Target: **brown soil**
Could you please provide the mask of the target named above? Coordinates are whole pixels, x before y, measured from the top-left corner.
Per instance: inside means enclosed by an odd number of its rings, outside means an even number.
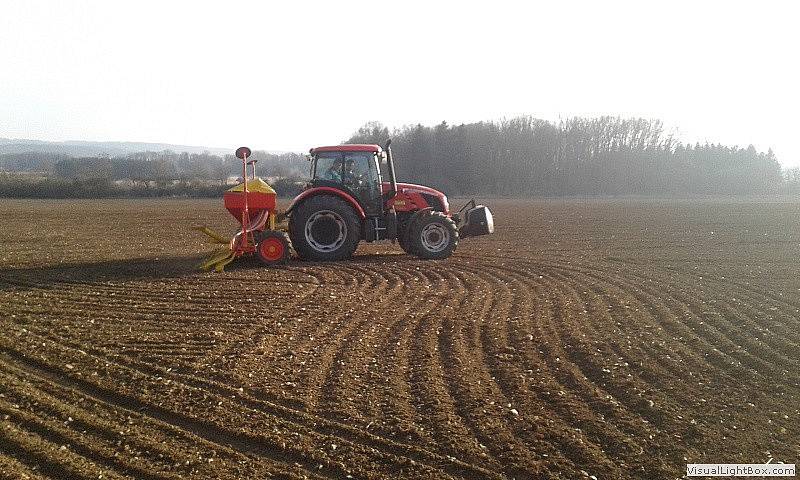
[[[4,201],[0,201],[0,475],[9,478],[452,478],[681,478],[687,462],[797,462],[800,449],[800,203],[770,201],[491,201],[498,229],[494,236],[464,240],[452,258],[438,262],[416,260],[390,244],[362,245],[351,262],[320,264],[296,261],[281,269],[262,268],[253,261],[240,261],[221,274],[196,272],[198,257],[208,250],[188,227],[199,222],[228,232],[235,226],[218,201]]]

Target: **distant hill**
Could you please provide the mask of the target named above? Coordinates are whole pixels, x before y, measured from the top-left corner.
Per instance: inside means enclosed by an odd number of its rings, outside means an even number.
[[[235,148],[226,148],[178,145],[161,143],[98,141],[72,141],[54,142],[35,140],[0,138],[0,154],[6,154],[32,152],[52,153],[80,157],[91,157],[103,154],[107,154],[113,157],[124,156],[131,153],[147,151],[160,152],[166,150],[177,152],[199,153],[208,152],[215,155],[233,154]],[[270,151],[269,153],[279,154],[286,152]]]

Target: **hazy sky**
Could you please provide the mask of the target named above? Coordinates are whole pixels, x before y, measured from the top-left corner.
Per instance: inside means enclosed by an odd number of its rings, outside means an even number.
[[[341,142],[365,121],[378,120],[388,125],[473,122],[528,114],[551,120],[570,116],[622,115],[662,119],[682,140],[756,146],[760,151],[772,147],[783,165],[800,165],[798,51],[800,36],[794,2],[635,1],[631,2],[508,2],[380,1],[274,2],[20,1],[0,0],[0,136],[49,140],[126,140],[231,147],[243,144],[260,149],[305,151],[311,146]]]

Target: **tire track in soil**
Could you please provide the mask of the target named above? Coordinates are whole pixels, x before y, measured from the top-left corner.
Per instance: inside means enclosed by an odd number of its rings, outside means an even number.
[[[650,406],[640,392],[649,392],[649,384],[637,389],[637,381],[631,377],[614,376],[606,365],[596,362],[596,352],[602,346],[602,359],[621,358],[620,353],[613,340],[603,337],[601,330],[592,331],[589,322],[577,324],[570,320],[580,316],[572,314],[567,297],[577,296],[571,288],[569,279],[563,279],[559,285],[560,294],[552,297],[556,321],[552,324],[563,324],[565,328],[553,329],[554,338],[559,338],[557,352],[564,365],[561,383],[566,386],[566,397],[572,396],[572,401],[585,404],[581,408],[587,410],[579,416],[587,420],[578,425],[582,431],[600,439],[594,442],[616,457],[622,457],[633,463],[632,467],[660,476],[670,475],[670,466],[663,461],[664,456],[677,456],[680,452],[672,451],[670,445],[665,446],[657,443],[665,430],[678,431],[682,429],[667,424],[669,419]],[[642,454],[656,448],[661,452],[658,458]],[[585,304],[579,300],[578,309],[585,309]],[[561,277],[557,273],[549,272],[555,278]],[[592,341],[583,340],[587,334]]]
[[[355,309],[344,306],[341,310],[315,318],[321,327],[304,339],[291,350],[302,353],[309,352],[302,360],[302,369],[296,379],[298,395],[304,399],[308,411],[318,414],[318,405],[324,384],[334,382],[328,378],[336,368],[336,363],[343,353],[342,349],[350,347],[345,341],[353,335],[357,335],[361,327],[374,320],[365,314],[353,315]],[[358,302],[358,306],[368,308],[379,307],[388,301],[386,292],[402,287],[384,272],[373,272],[359,265],[349,265],[347,269],[358,271],[362,279],[355,293],[344,296],[345,302]],[[314,343],[314,338],[326,338],[324,344]],[[325,296],[331,296],[330,291],[325,291]]]
[[[356,406],[355,397],[347,397],[356,393],[356,397],[365,393],[360,376],[366,376],[372,364],[367,358],[376,359],[383,356],[375,350],[382,336],[382,332],[390,330],[399,320],[396,299],[410,296],[413,300],[407,304],[409,309],[417,310],[424,301],[424,296],[411,294],[412,283],[407,283],[408,275],[404,279],[402,268],[392,272],[380,270],[375,271],[374,275],[382,275],[389,279],[389,288],[380,292],[380,302],[370,303],[365,312],[360,314],[361,319],[348,328],[346,334],[343,332],[335,353],[320,389],[320,398],[318,410],[326,416],[331,415],[335,418],[346,421],[362,420],[366,417],[374,420],[379,417],[363,412],[369,409],[370,402],[360,402]]]
[[[71,452],[102,468],[104,473],[108,473],[109,470],[117,472],[120,476],[124,476],[149,480],[178,479],[182,477],[169,474],[152,474],[149,470],[128,464],[108,453],[108,449],[88,445],[84,438],[67,429],[62,429],[50,422],[33,415],[24,415],[14,411],[9,405],[4,402],[0,401],[0,413],[17,427],[37,436],[50,443],[57,446],[68,445]]]
[[[477,271],[491,279],[499,298],[491,300],[492,309],[501,322],[487,323],[480,333],[480,340],[484,347],[487,365],[492,377],[508,402],[519,407],[520,416],[542,422],[542,410],[549,409],[544,415],[547,427],[543,433],[545,440],[555,447],[555,453],[548,453],[548,459],[552,462],[560,458],[577,465],[583,465],[590,457],[593,469],[603,476],[616,469],[601,448],[620,443],[619,439],[607,433],[605,429],[593,429],[601,436],[601,440],[594,444],[581,429],[575,429],[574,422],[577,416],[582,419],[580,425],[585,429],[589,418],[595,416],[579,395],[563,397],[565,391],[572,391],[559,372],[564,365],[554,366],[548,362],[548,352],[530,356],[528,369],[518,368],[513,360],[524,348],[511,346],[508,340],[514,336],[509,324],[514,319],[539,319],[538,336],[532,334],[538,330],[531,330],[531,338],[548,338],[546,332],[554,318],[552,309],[546,308],[546,298],[529,285],[533,283],[520,276],[516,270],[493,265],[484,265]],[[529,387],[520,381],[534,372],[539,374],[535,381],[537,389]],[[526,431],[536,432],[540,429],[530,422],[527,429],[520,429],[524,435]],[[536,316],[533,305],[537,305],[540,316]],[[552,392],[560,392],[559,396],[553,396]]]
[[[468,458],[470,462],[486,462],[479,446],[452,441],[461,438],[476,438],[480,435],[463,417],[457,414],[456,401],[452,396],[445,378],[443,360],[439,351],[439,341],[443,312],[448,310],[457,311],[464,300],[464,290],[451,284],[438,268],[430,268],[425,274],[436,290],[428,294],[432,297],[444,297],[437,308],[433,308],[426,314],[421,316],[410,336],[408,383],[410,387],[412,407],[415,411],[415,420],[429,432],[447,455],[456,458]]]
[[[721,374],[726,375],[730,374],[729,370],[726,370],[724,366],[720,369],[722,370]],[[688,429],[690,435],[694,435],[693,431],[694,432],[696,433],[696,429],[693,427],[689,427],[689,431]],[[676,393],[670,390],[665,392],[665,395],[670,395],[674,396],[675,394]],[[685,427],[683,429],[678,431],[686,431]],[[663,296],[663,289],[661,295]],[[644,303],[648,303],[646,302],[641,302]],[[732,394],[734,393],[736,392],[732,392]],[[676,410],[680,410],[678,409],[676,408]],[[725,407],[725,405],[722,406]],[[767,402],[770,403],[772,402]]]
[[[403,303],[404,316],[400,311],[393,311],[388,314],[396,318],[388,327],[384,342],[378,347],[383,361],[377,368],[369,372],[370,380],[368,384],[377,386],[381,392],[371,404],[378,405],[378,409],[368,416],[372,419],[368,425],[385,437],[405,436],[408,443],[423,444],[438,450],[438,441],[429,431],[424,429],[421,416],[413,404],[413,397],[410,383],[405,380],[411,373],[411,337],[421,319],[435,307],[435,303],[428,294],[428,290],[435,285],[436,279],[423,270],[413,270],[409,268],[404,279],[406,286],[424,287],[424,292],[409,291],[410,300]]]
[[[289,466],[293,465],[302,468],[304,474],[316,478],[340,478],[349,474],[340,468],[336,463],[327,466],[337,473],[318,470],[316,465],[299,452],[283,449],[280,445],[272,444],[265,438],[253,438],[241,433],[230,431],[206,421],[190,417],[183,414],[165,409],[156,405],[145,403],[129,395],[109,390],[104,387],[73,377],[67,376],[53,367],[23,355],[6,347],[0,347],[5,364],[12,364],[32,376],[44,379],[67,389],[72,390],[92,399],[125,411],[131,416],[144,417],[172,426],[180,432],[187,432],[205,441],[219,449],[227,450],[231,449],[247,456],[263,458],[280,465]]]
[[[494,301],[494,295],[487,293],[497,289],[498,285],[484,271],[477,275],[469,275],[464,268],[448,272],[464,293],[465,301],[455,316],[445,316],[439,338],[439,350],[445,370],[445,377],[450,395],[455,399],[456,411],[475,432],[476,439],[498,463],[499,467],[506,475],[523,477],[542,474],[541,455],[546,451],[550,461],[559,458],[558,452],[528,433],[536,429],[525,417],[513,416],[504,405],[513,403],[504,390],[489,371],[479,350],[476,360],[469,340],[465,338],[462,332],[470,329],[466,319],[474,320],[481,319],[485,324],[484,307]],[[489,297],[488,302],[478,294],[485,294]],[[485,398],[491,398],[492,402],[486,402]]]
[[[692,340],[691,344],[700,344],[704,347],[692,349],[698,357],[708,357],[708,351],[713,352],[712,357],[705,361],[720,369],[720,373],[735,378],[748,378],[755,374],[764,376],[774,372],[774,367],[767,361],[738,348],[736,342],[717,327],[703,320],[703,312],[695,305],[694,298],[681,292],[670,291],[670,286],[662,284],[652,287],[639,287],[627,281],[617,279],[622,289],[628,292],[637,292],[645,298],[649,298],[652,303],[633,295],[643,306],[647,307],[657,302],[661,303],[664,307],[673,312],[674,317],[682,319],[681,323],[673,320],[672,324],[677,323],[690,332],[687,336]],[[630,277],[637,277],[632,272]],[[691,283],[687,278],[684,282]],[[729,327],[731,322],[725,322]],[[684,334],[677,337],[682,338]]]
[[[55,429],[65,439],[55,444],[83,444],[92,439],[106,451],[111,450],[104,458],[113,463],[110,467],[138,478],[155,477],[176,478],[174,473],[168,472],[176,465],[183,465],[185,458],[179,459],[174,455],[186,449],[186,445],[176,445],[175,431],[166,429],[158,435],[152,435],[158,426],[149,425],[147,432],[142,432],[138,425],[127,419],[117,418],[117,422],[109,421],[108,416],[114,417],[116,411],[103,409],[101,404],[93,403],[88,410],[81,402],[68,402],[70,395],[51,384],[36,384],[23,372],[5,363],[4,367],[9,373],[0,373],[3,378],[3,395],[0,410],[4,410],[11,417],[22,414],[27,415],[25,421],[35,425],[40,422],[43,428]],[[125,457],[116,457],[123,445],[122,455],[131,456],[135,454],[153,468],[146,470],[131,464]],[[26,406],[37,411],[22,411],[20,406]],[[166,471],[163,475],[150,474],[153,471]],[[182,474],[190,473],[187,469],[183,469]],[[90,455],[80,452],[86,458]],[[42,432],[35,432],[44,437]]]
[[[417,446],[401,443],[364,431],[352,426],[336,422],[279,404],[242,395],[233,387],[209,380],[167,371],[151,365],[129,366],[122,364],[123,368],[131,368],[145,376],[160,375],[174,379],[173,383],[182,383],[197,390],[210,392],[228,400],[275,417],[308,430],[314,431],[321,435],[340,438],[340,443],[347,442],[364,446],[372,450],[379,451],[402,458],[406,458],[430,469],[439,470],[456,477],[481,478],[496,478],[484,468],[444,456]],[[28,360],[24,355],[9,348],[0,346],[0,350]],[[96,355],[105,362],[114,365],[117,359]],[[83,354],[93,353],[83,345],[84,350],[77,350]],[[66,375],[45,365],[57,375]]]
[[[31,467],[17,460],[9,453],[0,454],[0,479],[5,480],[17,480],[21,479],[30,480],[53,480],[52,477],[48,477],[38,472]],[[0,451],[4,452],[8,452],[12,451],[10,447],[4,443],[3,439],[4,435],[0,432]],[[0,428],[5,429],[7,427],[0,424]]]

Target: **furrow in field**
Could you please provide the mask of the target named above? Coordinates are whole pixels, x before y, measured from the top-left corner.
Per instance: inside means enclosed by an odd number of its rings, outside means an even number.
[[[774,411],[781,405],[783,392],[776,391],[772,394],[760,391],[752,391],[749,396],[752,402],[748,403],[740,396],[741,389],[745,385],[726,368],[724,364],[703,362],[704,356],[696,355],[691,350],[685,357],[675,353],[683,348],[686,337],[657,335],[647,345],[661,345],[668,350],[664,353],[664,357],[683,361],[697,358],[697,367],[677,366],[674,370],[684,376],[685,380],[679,382],[669,382],[662,376],[648,378],[654,389],[650,394],[658,406],[656,408],[664,419],[670,423],[666,430],[682,437],[681,444],[687,446],[694,444],[700,448],[698,433],[701,429],[709,433],[720,430],[720,424],[709,424],[703,420],[709,415],[714,415],[732,408],[747,409],[756,404]],[[655,297],[670,299],[670,295],[666,294],[667,287],[661,287],[657,290],[645,292]],[[680,413],[690,406],[697,412],[691,418],[693,424],[686,424],[687,417]],[[730,376],[729,380],[720,384],[713,379],[719,375]],[[626,291],[637,290],[638,286],[625,283],[621,288]],[[625,389],[618,389],[618,396],[629,393]],[[678,389],[677,385],[686,385],[690,390]],[[749,437],[742,437],[740,442],[749,442]],[[673,318],[681,318],[686,315],[673,314]],[[633,309],[619,309],[620,312],[629,312]],[[640,281],[637,285],[651,283],[646,281]],[[627,300],[624,305],[631,306],[631,301]],[[719,395],[726,390],[728,395]],[[727,433],[720,431],[719,436]],[[696,419],[698,426],[693,426]],[[633,279],[636,275],[629,274]],[[742,422],[741,418],[736,422]]]
[[[800,314],[792,308],[749,290],[740,288],[727,295],[718,295],[721,299],[710,300],[718,311],[710,320],[736,342],[751,351],[756,352],[760,358],[770,364],[774,364],[785,369],[797,371],[800,367],[800,360],[794,355],[800,348],[800,336],[798,329]],[[717,284],[715,290],[720,293],[725,286]]]
[[[5,480],[46,480],[53,479],[53,477],[48,477],[40,471],[38,465],[27,465],[19,461],[11,456],[11,444],[6,444],[2,439],[3,435],[0,434],[0,470],[0,479]],[[0,428],[7,428],[4,424],[0,423]]]
[[[118,391],[110,390],[100,385],[67,375],[38,360],[34,360],[8,348],[3,348],[4,361],[11,364],[33,376],[45,379],[62,387],[76,391],[84,396],[125,411],[130,415],[138,418],[146,417],[151,421],[162,422],[205,441],[213,445],[217,448],[232,449],[242,454],[260,457],[286,467],[298,467],[305,475],[327,478],[338,478],[350,473],[342,470],[337,463],[329,463],[325,469],[318,469],[317,464],[295,446],[277,444],[264,437],[222,427],[209,421],[180,413],[149,403],[145,403],[131,395]]]
[[[16,426],[10,419],[0,422],[0,451],[8,452],[16,462],[20,463],[28,469],[53,479],[64,480],[94,479],[99,478],[120,479],[127,478],[115,472],[105,469],[67,448],[43,438],[37,434]]]
[[[703,313],[711,310],[701,310],[697,303],[697,297],[671,288],[669,284],[651,284],[652,282],[640,281],[638,286],[628,280],[615,278],[608,281],[617,284],[644,305],[648,306],[656,302],[660,303],[673,312],[673,317],[680,320],[676,322],[665,322],[663,325],[676,326],[670,330],[675,336],[672,340],[683,341],[693,346],[698,355],[702,354],[711,364],[738,378],[746,378],[756,374],[768,376],[774,372],[775,366],[759,357],[759,350],[750,339],[743,339],[729,321],[723,318],[721,323],[717,324],[707,321],[715,318]],[[745,341],[755,353],[742,349],[737,343],[737,338]],[[692,283],[689,279],[683,278],[682,283]],[[627,276],[637,278],[632,273]]]
[[[389,287],[390,279],[384,275],[374,275],[360,266],[353,266],[347,270],[355,272],[354,278],[359,278],[357,288],[345,290],[335,289],[320,289],[320,296],[328,302],[332,300],[334,304],[341,302],[341,306],[334,308],[321,306],[328,304],[320,299],[309,299],[306,312],[312,323],[310,329],[299,331],[293,328],[284,337],[287,341],[280,347],[280,351],[288,357],[292,378],[284,383],[298,398],[302,398],[308,410],[313,412],[319,400],[320,389],[333,365],[339,346],[351,332],[356,331],[370,320],[354,312],[373,304],[379,304],[386,299],[381,297]]]
[[[442,451],[456,458],[462,458],[478,462],[485,461],[485,454],[475,440],[468,442],[456,439],[472,439],[478,436],[465,417],[459,415],[445,377],[443,361],[439,346],[443,317],[457,312],[464,299],[464,291],[462,286],[452,284],[437,268],[429,268],[425,274],[433,286],[429,294],[429,300],[434,304],[433,308],[416,323],[410,338],[411,342],[409,363],[408,382],[410,386],[412,403],[422,427],[429,432],[439,444]]]
[[[11,407],[6,401],[0,399],[0,414],[17,428],[38,436],[54,445],[64,446],[61,451],[68,449],[96,465],[105,472],[113,471],[122,476],[151,480],[170,479],[177,479],[181,476],[166,473],[150,474],[152,466],[135,466],[126,461],[124,456],[120,456],[118,451],[105,445],[99,445],[94,442],[95,439],[64,427],[60,424],[44,419],[41,415],[28,413]],[[154,470],[152,471],[163,471],[163,466]]]
[[[431,288],[435,288],[437,278],[408,267],[408,271],[397,270],[405,285],[402,300],[398,301],[384,314],[392,318],[392,322],[386,325],[387,330],[384,336],[379,342],[374,354],[378,363],[369,368],[365,376],[365,383],[372,386],[365,394],[370,400],[369,414],[370,419],[368,424],[372,430],[379,432],[384,436],[389,436],[415,444],[422,444],[434,449],[439,449],[431,431],[425,429],[422,419],[413,404],[412,388],[408,379],[411,370],[412,336],[418,323],[437,306],[437,299],[429,294]]]
[[[171,471],[179,471],[183,476],[192,470],[184,465],[186,460],[193,460],[189,454],[191,442],[184,437],[177,437],[174,430],[140,422],[134,422],[129,416],[82,397],[53,385],[32,377],[6,363],[10,375],[3,375],[4,384],[3,401],[12,406],[10,416],[25,415],[28,422],[34,423],[38,422],[51,424],[53,429],[70,438],[63,443],[86,443],[83,448],[99,448],[110,453],[108,457],[115,465],[121,465],[124,470],[137,472],[134,477],[146,477],[150,471],[160,471],[167,475]],[[156,470],[143,470],[135,465],[128,465],[132,462],[145,463]]]
[[[302,365],[296,378],[298,395],[306,400],[310,411],[315,410],[322,394],[321,389],[326,382],[335,382],[328,375],[335,375],[337,362],[343,361],[341,357],[346,353],[343,349],[348,349],[352,347],[348,342],[351,336],[360,337],[361,330],[374,321],[367,312],[372,308],[379,307],[387,301],[386,293],[391,289],[392,279],[384,273],[374,274],[359,264],[347,267],[358,272],[361,278],[360,288],[354,293],[339,291],[327,291],[323,294],[328,297],[334,297],[335,310],[328,309],[326,313],[316,318],[321,328],[291,347],[300,354]],[[314,342],[315,338],[325,340]],[[341,298],[341,303],[335,301]]]
[[[552,297],[556,329],[552,329],[553,338],[557,339],[555,351],[558,356],[560,367],[553,367],[565,388],[563,397],[572,397],[571,402],[584,402],[586,411],[578,417],[584,419],[579,426],[595,442],[615,457],[623,456],[630,465],[649,472],[658,472],[657,476],[668,475],[670,462],[662,457],[679,457],[681,451],[670,451],[671,442],[665,438],[667,431],[677,434],[686,430],[688,419],[685,425],[673,424],[671,417],[663,413],[662,409],[674,406],[672,402],[661,402],[662,398],[655,396],[649,384],[640,381],[633,375],[625,375],[615,367],[626,364],[614,342],[606,338],[604,328],[594,329],[591,320],[576,321],[582,317],[577,312],[588,309],[571,287],[572,279],[562,279],[559,284],[560,293]],[[656,457],[646,454],[657,449],[661,451],[661,455]],[[551,271],[548,276],[556,280],[560,275]],[[604,305],[614,306],[613,301]],[[584,283],[577,283],[582,289]]]
[[[424,300],[424,295],[415,294],[417,285],[407,283],[408,275],[404,276],[401,268],[375,273],[385,275],[389,279],[389,288],[380,292],[380,301],[370,303],[353,318],[354,325],[338,343],[337,349],[330,368],[320,389],[319,410],[350,422],[358,421],[364,424],[368,421],[373,421],[379,417],[372,408],[370,399],[379,403],[383,400],[374,397],[365,382],[371,370],[377,369],[380,362],[385,362],[384,353],[378,349],[393,325],[400,321],[397,309],[401,298],[407,299],[404,303],[411,310],[417,310]]]
[[[446,272],[463,293],[465,300],[458,310],[444,316],[438,344],[444,370],[444,378],[458,415],[470,426],[482,448],[498,462],[500,470],[510,477],[524,477],[534,475],[542,475],[546,472],[544,458],[551,462],[558,461],[561,456],[559,451],[546,442],[541,442],[536,424],[523,413],[519,413],[519,406],[510,399],[486,365],[481,350],[473,350],[470,345],[475,338],[468,333],[475,322],[490,323],[494,320],[506,321],[499,317],[493,317],[502,312],[492,311],[488,318],[484,317],[485,299],[480,295],[487,291],[497,291],[497,285],[491,277],[482,273],[473,275],[454,270]],[[518,413],[512,413],[512,406]]]
[[[746,290],[736,289],[731,290],[730,286],[711,279],[698,280],[695,276],[684,275],[678,283],[660,286],[667,289],[671,297],[677,299],[690,306],[692,311],[702,324],[714,329],[719,336],[727,340],[730,349],[729,354],[738,358],[741,362],[762,373],[769,374],[776,367],[797,368],[798,360],[784,355],[780,351],[793,348],[792,342],[783,338],[785,334],[792,335],[782,322],[771,321],[780,308],[764,306],[764,297],[755,296]],[[760,336],[766,322],[784,334],[773,337],[770,342]]]
[[[185,383],[192,389],[186,392],[196,392],[189,396],[184,395],[188,402],[190,396],[200,395],[209,403],[216,402],[216,399],[223,399],[231,405],[239,405],[243,408],[264,413],[274,417],[282,423],[288,422],[282,429],[287,432],[296,431],[313,431],[325,438],[331,437],[340,439],[337,443],[359,445],[358,451],[364,450],[372,455],[382,452],[381,456],[392,459],[387,465],[397,462],[410,471],[416,470],[408,464],[432,471],[442,471],[454,476],[467,476],[473,478],[492,478],[488,471],[480,467],[471,465],[415,446],[392,441],[345,424],[334,422],[241,393],[235,388],[208,380],[161,370],[157,377],[160,383],[168,379],[173,386]],[[155,375],[159,373],[158,367],[140,367],[147,376]],[[116,364],[109,358],[101,361],[108,367]],[[113,378],[124,378],[123,371],[115,371]],[[174,426],[173,422],[167,425]]]
[[[753,372],[742,366],[740,362],[719,349],[714,341],[715,337],[710,329],[706,328],[699,332],[691,327],[698,323],[690,305],[665,295],[656,293],[656,287],[646,287],[643,282],[634,283],[623,278],[619,275],[606,271],[594,271],[579,267],[570,267],[569,270],[579,275],[585,275],[614,288],[623,305],[641,305],[665,332],[652,341],[661,343],[666,348],[672,348],[673,344],[679,348],[685,345],[689,349],[685,350],[686,356],[697,358],[700,366],[706,364],[715,368],[724,375],[747,377],[752,376]]]
[[[525,277],[516,269],[494,265],[481,269],[493,281],[500,296],[493,309],[496,321],[488,322],[481,333],[489,369],[511,404],[526,418],[539,422],[545,421],[547,425],[544,435],[569,461],[577,464],[588,463],[600,474],[610,474],[616,469],[609,461],[603,449],[609,449],[612,453],[626,444],[626,438],[609,425],[601,425],[586,403],[585,392],[573,393],[577,383],[574,376],[569,374],[565,356],[550,347],[551,342],[559,337],[553,333],[553,323],[556,318],[553,297],[557,294],[552,285],[539,284],[538,279]],[[591,390],[589,399],[597,395]]]

